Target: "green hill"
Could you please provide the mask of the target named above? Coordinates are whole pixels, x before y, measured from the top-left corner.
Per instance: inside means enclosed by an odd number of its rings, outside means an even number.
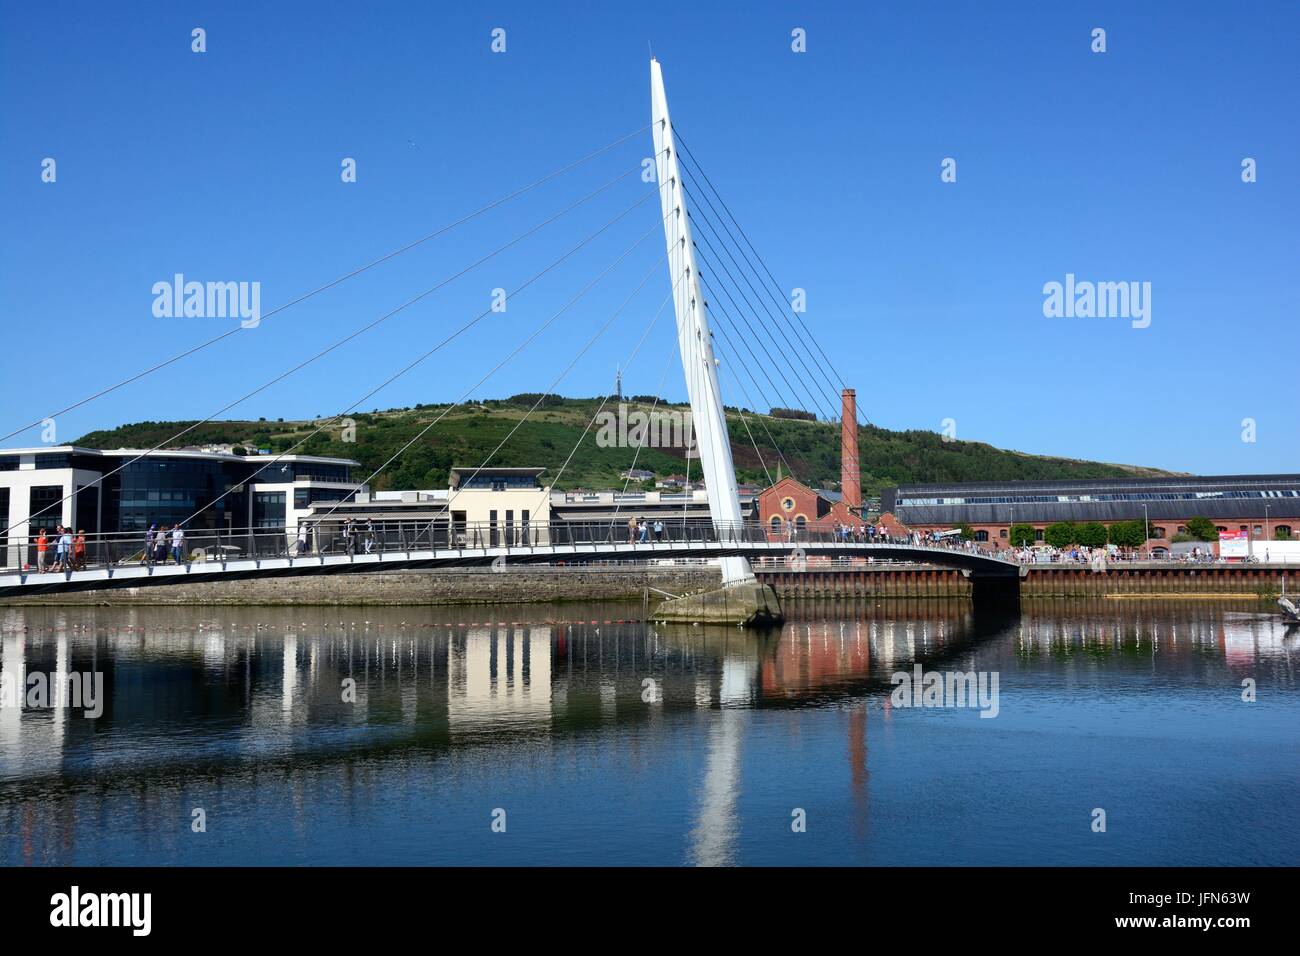
[[[579,439],[583,440],[557,483],[561,489],[621,487],[620,472],[632,466],[635,448],[601,447],[597,439],[608,418],[591,425],[602,399],[549,397],[521,424],[537,395],[523,395],[454,407],[431,405],[354,414],[355,436],[345,436],[339,421],[221,421],[200,425],[173,443],[169,438],[194,422],[144,422],[89,433],[75,443],[90,448],[145,448],[224,444],[356,459],[363,464],[359,478],[372,473],[434,420],[443,416],[375,479],[374,488],[445,488],[452,465],[480,465],[517,424],[518,430],[489,463],[502,466],[546,466],[546,481],[552,481]],[[870,426],[859,429],[863,493],[876,496],[884,488],[908,482],[1116,477],[1170,474],[1156,469],[1030,455],[969,441],[945,442],[937,432],[893,431]],[[840,467],[839,424],[757,414],[729,408],[728,420],[738,477],[742,481],[765,485],[778,468],[816,487],[838,488]],[[663,475],[687,473],[687,463],[681,448],[647,447],[636,457],[636,466]],[[649,401],[627,401],[626,413],[652,411]],[[687,406],[658,405],[656,412],[683,414]],[[617,417],[618,403],[612,399],[604,406],[611,419]],[[691,461],[691,474],[698,474],[699,461]]]

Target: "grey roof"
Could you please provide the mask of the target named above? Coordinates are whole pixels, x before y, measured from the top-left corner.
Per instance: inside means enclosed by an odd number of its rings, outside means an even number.
[[[1014,514],[1016,522],[1047,523],[1058,521],[1112,521],[1147,518],[1152,521],[1183,521],[1199,515],[1221,523],[1264,519],[1266,507],[1269,520],[1300,518],[1300,474],[1267,475],[1174,476],[1103,479],[908,484],[885,494],[900,521],[913,524],[1008,524]],[[907,498],[997,498],[1014,500],[908,504]],[[1058,501],[1057,497],[1123,495],[1126,500]],[[1221,494],[1225,497],[1189,497],[1203,494]]]
[[[1196,476],[1192,475],[1147,477],[1052,480],[1016,480],[976,482],[913,483],[900,485],[895,489],[898,494],[938,493],[947,492],[971,494],[980,492],[1030,494],[1038,490],[1058,494],[1076,490],[1087,492],[1107,489],[1126,490],[1174,490],[1229,486],[1243,488],[1264,486],[1275,487],[1279,486],[1300,488],[1300,474],[1237,475]]]

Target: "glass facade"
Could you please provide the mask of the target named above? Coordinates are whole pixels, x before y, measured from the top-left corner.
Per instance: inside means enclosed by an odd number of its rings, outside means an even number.
[[[62,508],[63,488],[60,484],[50,486],[35,486],[31,488],[29,504],[30,526],[33,532],[37,532],[43,527],[52,530],[62,521]]]
[[[98,532],[99,514],[99,491],[98,486],[79,486],[74,501],[74,527],[78,530],[92,534]]]
[[[336,482],[350,482],[350,466],[340,464],[305,462],[280,462],[269,466],[252,480],[261,482],[274,483],[308,480]]]
[[[180,523],[193,530],[242,528],[251,523],[257,527],[284,526],[289,501],[284,490],[253,493],[252,484],[276,484],[307,480],[351,482],[351,466],[346,463],[320,462],[278,462],[266,468],[261,460],[219,455],[144,455],[137,452],[90,453],[83,451],[50,451],[31,455],[37,471],[50,470],[49,481],[67,479],[67,468],[89,473],[75,487],[73,525],[90,533],[141,533],[152,524],[167,526]],[[44,525],[50,531],[62,520],[65,485],[51,484],[31,487],[27,514],[31,515],[33,533]],[[351,499],[348,488],[295,488],[295,503],[300,507],[319,500]],[[0,473],[17,470],[24,455],[0,455]],[[13,489],[0,477],[0,493],[9,499]],[[0,509],[0,519],[8,520],[9,508]]]
[[[116,517],[116,527],[107,530],[126,532],[146,530],[152,522],[168,526],[194,519],[186,525],[198,530],[227,527],[226,515],[231,513],[233,526],[243,526],[246,512],[246,497],[241,491],[216,500],[232,486],[224,463],[216,460],[191,459],[143,458],[127,464],[103,482],[110,497],[110,505],[106,518]]]
[[[253,526],[259,528],[285,528],[286,510],[286,495],[284,491],[278,492],[255,492],[253,496]]]
[[[303,510],[320,501],[351,501],[354,497],[353,492],[342,489],[323,487],[313,487],[309,488],[295,488],[294,493],[294,507],[299,510]]]
[[[478,475],[466,476],[458,487],[468,489],[510,490],[519,489],[532,489],[540,487],[537,477],[532,475],[506,475],[483,473]]]

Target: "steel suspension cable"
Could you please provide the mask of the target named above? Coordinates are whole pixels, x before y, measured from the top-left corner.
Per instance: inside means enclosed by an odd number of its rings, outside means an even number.
[[[582,198],[561,212],[526,231],[453,276],[428,289],[372,322],[331,345],[219,409],[201,421],[195,422],[151,448],[127,460],[112,470],[101,475],[55,502],[50,503],[44,510],[50,509],[69,500],[87,488],[97,485],[197,428],[214,420],[219,415],[286,378],[414,304],[433,292],[530,235],[625,177],[625,173]],[[631,205],[560,260],[555,265],[638,207],[653,194],[647,192],[641,199]],[[516,294],[540,276],[535,276],[510,295]],[[475,323],[471,323],[458,330],[457,336]],[[224,498],[224,494],[205,507],[209,507]],[[438,348],[451,340],[447,338]],[[186,521],[192,520],[193,514]]]
[[[743,409],[738,406],[737,411],[740,418],[757,456],[767,478],[769,488],[773,483],[772,478],[754,437]],[[752,400],[743,385],[738,376],[735,376],[736,383],[740,388],[746,399],[752,404]],[[730,362],[730,357],[724,354],[724,358],[727,358]],[[782,461],[786,459],[781,455]],[[778,455],[781,454],[778,447]],[[731,372],[729,366],[727,371]]]
[[[593,425],[603,411],[609,399],[609,394],[603,396],[600,404],[569,453],[563,464],[552,481],[551,488],[556,486]],[[649,334],[658,322],[666,306],[675,293],[676,283],[661,303],[623,367],[630,367]],[[665,254],[655,268],[667,258]],[[642,447],[638,444],[638,450]]]
[[[662,228],[662,221],[644,233],[610,265],[589,282],[534,332],[457,400],[426,426],[366,478],[355,486],[349,494],[354,494],[366,485],[426,434],[478,388],[577,302],[596,284],[626,258],[654,231]],[[321,521],[334,513],[343,502],[339,501],[329,512],[316,519]],[[653,194],[648,193],[637,205]]]
[[[785,375],[763,342],[760,334],[755,330],[755,326],[762,330],[779,354],[785,354],[770,327],[754,314],[755,321],[751,323],[746,318],[746,311],[738,304],[725,284],[720,283],[717,287],[721,289],[734,309],[754,335],[765,354],[791,389],[791,395],[796,394]],[[803,396],[813,406],[810,410],[817,414],[825,413],[826,407],[818,402],[817,398],[795,369],[793,361],[786,354],[786,360],[791,372],[797,380],[800,380],[804,388]],[[724,263],[721,267],[726,281],[730,282],[747,306],[750,304]],[[715,261],[713,257],[714,250],[712,245],[703,233],[698,233],[699,237],[705,244],[709,251],[709,256],[705,261],[709,263],[711,271]],[[688,217],[694,222],[700,221],[691,212]],[[796,408],[803,401],[796,397]],[[696,248],[703,258],[703,253],[697,244]],[[718,274],[715,269],[712,274],[716,280]],[[834,414],[833,410],[829,417],[833,420]],[[805,373],[809,372],[805,367]]]
[[[740,340],[753,361],[753,366],[758,369],[771,368],[772,364],[770,354],[766,364],[759,360],[749,344],[749,337],[743,335],[740,329],[732,319],[729,311],[713,297],[713,290],[710,281],[702,275],[701,284],[709,299],[707,305],[714,315],[720,315]],[[770,399],[754,377],[749,365],[744,365],[746,370],[762,398],[768,403],[769,411],[776,406]],[[770,375],[765,373],[763,376],[781,401],[787,401]],[[798,404],[797,398],[791,406]]]
[[[649,128],[651,124],[647,124],[549,173],[542,177],[499,198],[424,236],[410,242],[340,276],[273,309],[260,318],[265,319],[288,309],[429,241],[605,153]],[[10,432],[0,437],[3,441],[98,399],[236,334],[244,329],[244,325],[237,325],[223,333],[179,353],[127,378]],[[642,167],[638,164],[631,172]]]
[[[773,324],[779,328],[784,314],[784,309],[775,313],[755,287],[746,270],[736,258],[727,242],[728,238],[740,253],[750,271],[754,271],[753,267],[728,230],[726,237],[722,235],[723,229],[719,229],[717,225],[703,209],[697,205],[692,215],[693,220],[698,212],[700,221],[707,226],[714,240],[731,261],[740,277],[753,295],[755,300],[761,305],[768,316],[773,320]],[[786,318],[786,325],[791,333],[791,340],[792,346],[790,354],[797,359],[812,382],[814,392],[821,392],[820,386],[816,384],[816,376],[812,374],[808,362],[804,361],[803,355],[799,351],[800,344],[808,338],[807,334],[802,335],[794,327],[793,323]],[[746,295],[729,269],[723,264],[724,271],[738,293],[748,306],[753,307],[748,295]],[[818,363],[816,358],[808,351],[812,366],[817,368],[822,377],[830,386],[830,394],[833,398],[838,397],[834,384],[829,381],[824,370]],[[722,219],[706,194],[702,190],[698,193],[715,217]],[[835,402],[830,403],[832,421],[836,417]],[[770,328],[764,324],[764,329],[775,343],[775,338]],[[701,238],[705,239],[712,253],[713,243],[708,242],[708,238],[701,233]],[[756,319],[762,324],[756,309],[754,313]],[[806,343],[803,348],[807,351]],[[791,367],[793,372],[793,361]],[[770,290],[767,290],[770,297]]]
[[[553,379],[546,391],[540,394],[534,403],[468,478],[467,481],[473,481],[495,456],[510,440],[565,377],[598,339],[602,336],[649,280],[651,276],[667,258],[667,252],[655,263],[632,292],[579,351],[566,367]],[[464,486],[463,482],[449,498],[446,507],[450,513],[451,505]],[[656,321],[659,313],[655,314]]]
[[[795,472],[789,463],[780,446],[772,435],[766,423],[766,416],[757,411],[757,406],[747,390],[736,375],[737,383],[741,385],[742,392],[746,399],[755,410],[756,415],[771,445],[790,475],[794,476]],[[732,341],[723,328],[719,325],[718,330],[731,351],[734,364],[739,364],[746,371],[757,390],[759,386],[748,366],[738,360],[738,351]]]
[[[489,307],[448,335],[433,347],[359,398],[345,410],[328,419],[323,419],[317,427],[285,451],[278,454],[250,476],[250,481],[289,455],[326,429],[330,424],[342,419],[380,391],[409,372],[474,326],[493,313],[493,309]],[[615,217],[506,295],[508,299],[518,294],[557,267],[642,204],[653,194],[648,192],[642,198],[625,209]],[[535,338],[558,317],[558,313],[489,373],[489,377],[502,367],[506,361]],[[233,492],[233,487],[193,514],[185,521],[189,521]],[[363,482],[352,489],[353,494],[368,482]],[[434,422],[442,420],[443,415]],[[391,462],[392,458],[381,469]]]
[[[744,240],[746,244],[770,281],[772,288],[784,295],[783,289],[750,239],[705,172],[674,124],[674,140],[680,144],[691,164],[698,172]],[[841,388],[847,388],[844,379],[799,314],[791,310],[795,318],[826,364],[840,382]],[[779,304],[783,313],[790,305],[780,296],[773,295],[773,301]],[[870,425],[870,421],[862,416],[865,425]]]

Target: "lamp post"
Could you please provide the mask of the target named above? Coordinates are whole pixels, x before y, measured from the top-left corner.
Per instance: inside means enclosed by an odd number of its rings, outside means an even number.
[[[1150,540],[1149,527],[1148,506],[1143,503],[1144,519],[1144,545]]]
[[[1270,505],[1266,504],[1265,507],[1265,541],[1271,540],[1270,522],[1269,521]]]

